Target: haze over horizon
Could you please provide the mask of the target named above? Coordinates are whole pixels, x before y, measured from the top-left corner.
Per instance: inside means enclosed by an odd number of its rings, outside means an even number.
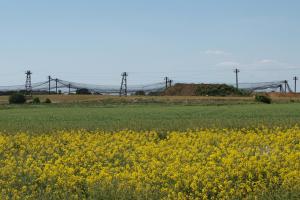
[[[232,0],[223,1],[207,0],[198,1],[194,0],[181,1],[177,0],[153,1],[134,0],[122,1],[84,1],[70,0],[62,1],[54,0],[50,2],[27,0],[29,1],[0,1],[0,22],[1,26],[0,49],[0,86],[24,84],[25,78],[25,71],[30,69],[33,73],[33,82],[46,81],[48,75],[70,81],[99,84],[116,85],[120,83],[121,74],[124,70],[129,73],[129,83],[136,84],[142,84],[162,81],[165,75],[177,81],[223,83],[234,83],[235,77],[233,71],[236,67],[241,70],[240,77],[240,82],[261,82],[281,80],[287,80],[292,81],[292,76],[300,76],[300,28],[299,24],[300,14],[300,1],[294,0],[250,0],[246,1]]]

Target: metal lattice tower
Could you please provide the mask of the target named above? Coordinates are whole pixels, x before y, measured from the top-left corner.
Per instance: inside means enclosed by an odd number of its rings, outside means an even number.
[[[32,90],[31,77],[32,74],[31,71],[27,70],[25,74],[26,74],[26,81],[25,86],[26,94],[31,94]]]
[[[124,72],[121,74],[122,78],[121,85],[119,95],[122,96],[122,95],[127,96],[127,81],[128,73],[126,72]]]
[[[51,76],[48,76],[48,93],[50,96],[51,92],[51,80],[52,80]]]
[[[284,93],[287,93],[288,81],[286,79],[284,82]]]

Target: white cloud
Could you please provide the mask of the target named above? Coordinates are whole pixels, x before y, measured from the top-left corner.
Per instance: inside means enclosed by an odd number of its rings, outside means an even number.
[[[240,63],[232,61],[223,61],[225,62],[218,63],[217,66],[226,66],[235,67],[240,65]]]
[[[230,55],[230,53],[220,50],[207,50],[203,52],[206,54],[209,55]]]
[[[260,64],[279,64],[281,63],[277,61],[272,59],[263,59],[258,62]]]
[[[271,71],[269,72],[276,70],[280,71],[285,70],[298,70],[299,68],[299,66],[289,64],[278,60],[272,59],[260,59],[262,60],[258,60],[251,62],[253,63],[243,63],[227,62],[220,63],[217,65],[221,66],[225,66],[227,65],[229,66],[233,64],[238,64],[235,66],[237,66],[244,69],[254,71]]]

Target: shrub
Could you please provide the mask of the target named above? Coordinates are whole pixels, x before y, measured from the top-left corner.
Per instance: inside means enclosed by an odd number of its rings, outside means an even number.
[[[26,98],[24,94],[18,93],[14,93],[16,94],[12,94],[9,98],[9,103],[12,104],[24,104],[26,102]]]
[[[136,95],[140,96],[144,96],[145,95],[145,91],[141,90],[140,91],[136,91],[135,94]]]
[[[48,103],[49,104],[53,102],[48,98],[46,98],[45,103]]]
[[[77,89],[76,92],[76,94],[80,94],[87,95],[91,94],[90,90],[86,88],[80,88],[82,89]]]
[[[40,100],[39,97],[35,97],[32,102],[34,104],[40,104]]]
[[[272,100],[269,96],[263,95],[256,95],[255,98],[256,101],[259,102],[266,103],[267,104],[271,104]]]
[[[148,96],[161,96],[162,94],[162,92],[150,92],[149,91]]]

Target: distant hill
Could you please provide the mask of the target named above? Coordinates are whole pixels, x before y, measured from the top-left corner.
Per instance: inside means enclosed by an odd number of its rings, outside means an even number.
[[[247,94],[243,91],[237,90],[232,86],[231,86],[224,84],[186,84],[178,83],[171,87],[170,87],[163,92],[163,95],[170,96],[243,96]]]

